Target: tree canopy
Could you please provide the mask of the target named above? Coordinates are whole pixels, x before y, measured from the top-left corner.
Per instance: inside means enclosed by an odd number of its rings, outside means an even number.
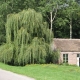
[[[79,0],[30,0],[32,1],[28,0],[0,0],[0,45],[4,43],[5,43],[6,32],[5,28],[5,24],[7,19],[7,15],[13,13],[17,13],[22,11],[23,10],[27,10],[25,9],[31,8],[37,11],[37,12],[41,12],[43,16],[44,21],[45,21],[49,24],[49,28],[51,28],[51,23],[52,25],[52,30],[54,34],[54,37],[57,38],[69,38],[70,36],[70,29],[69,25],[70,26],[69,24],[70,20],[69,22],[69,17],[67,13],[69,13],[73,10],[71,9],[74,8],[77,10],[73,13],[72,14],[76,16],[72,16],[72,38],[80,38],[79,34],[80,35],[79,27],[80,23],[79,24],[80,20],[80,4],[78,4],[79,2]],[[52,23],[49,22],[51,22],[50,19],[51,15],[50,17],[50,12],[52,12],[53,19],[54,19]],[[76,7],[75,5],[72,5],[73,1],[76,3]]]
[[[43,21],[43,17],[42,17],[41,13],[37,13],[36,11],[32,9],[27,9],[29,10],[23,10],[23,11],[16,14],[14,13],[15,14],[10,14],[7,16],[6,29],[6,43],[0,47],[0,53],[1,51],[0,57],[0,61],[4,62],[5,63],[10,63],[14,65],[24,65],[28,63],[38,63],[42,62],[46,63],[47,57],[47,56],[52,54],[53,53],[50,48],[50,44],[53,39],[53,35],[49,28],[48,29],[48,25],[47,23]]]

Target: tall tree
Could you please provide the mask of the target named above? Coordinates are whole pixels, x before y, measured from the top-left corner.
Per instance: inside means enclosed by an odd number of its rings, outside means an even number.
[[[74,26],[74,22],[73,22],[75,18],[78,23],[77,19],[78,17],[77,15],[79,11],[79,5],[75,1],[72,0],[66,1],[66,2],[65,1],[63,5],[61,5],[61,9],[59,9],[57,15],[56,19],[53,25],[54,25],[54,29],[56,29],[54,30],[55,31],[54,33],[55,33],[55,37],[58,37],[59,38],[60,37],[60,38],[72,38],[73,37],[73,38],[76,38],[74,36],[71,35],[74,35],[76,32],[73,32],[73,34],[72,34],[72,30],[73,30],[72,26]],[[76,30],[76,27],[75,27]],[[56,30],[56,31],[55,30]],[[77,36],[76,37],[77,37]]]
[[[5,63],[9,63],[9,62],[14,64],[15,65],[24,65],[28,63],[36,63],[45,62],[48,55],[48,54],[52,54],[52,52],[49,45],[50,45],[50,43],[52,39],[53,38],[52,33],[51,34],[52,37],[50,37],[50,31],[47,26],[47,23],[45,22],[43,22],[43,18],[41,14],[36,12],[36,11],[32,9],[28,9],[26,12],[26,10],[22,10],[24,11],[17,13],[19,14],[11,14],[7,16],[6,31],[6,44],[1,46],[0,51],[1,52],[0,57],[1,60],[0,61],[4,62]]]
[[[72,37],[72,19],[74,15],[77,10],[78,6],[76,2],[73,0],[72,0],[68,1],[69,8],[68,6],[66,10],[66,11],[68,15],[70,28],[70,40]]]
[[[7,7],[6,9],[7,4],[0,3],[0,45],[4,43],[5,41],[5,21],[6,23],[5,19],[5,15],[7,11]]]

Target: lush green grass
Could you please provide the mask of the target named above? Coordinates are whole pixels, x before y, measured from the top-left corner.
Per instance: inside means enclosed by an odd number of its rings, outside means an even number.
[[[75,66],[65,66],[61,65],[47,64],[38,65],[38,64],[31,65],[27,65],[24,67],[9,66],[4,64],[0,63],[0,68],[12,71],[13,72],[25,75],[35,78],[37,80],[80,80],[80,68]]]

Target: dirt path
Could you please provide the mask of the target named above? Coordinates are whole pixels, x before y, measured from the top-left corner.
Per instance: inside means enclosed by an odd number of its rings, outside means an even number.
[[[7,71],[0,69],[0,80],[35,80],[35,79],[28,77],[17,74],[13,73],[14,72]]]

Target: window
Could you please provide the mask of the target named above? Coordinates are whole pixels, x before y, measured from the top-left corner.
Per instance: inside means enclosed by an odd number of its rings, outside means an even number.
[[[80,58],[80,54],[76,54],[78,55],[76,56]]]
[[[63,54],[63,63],[68,63],[68,54]]]

